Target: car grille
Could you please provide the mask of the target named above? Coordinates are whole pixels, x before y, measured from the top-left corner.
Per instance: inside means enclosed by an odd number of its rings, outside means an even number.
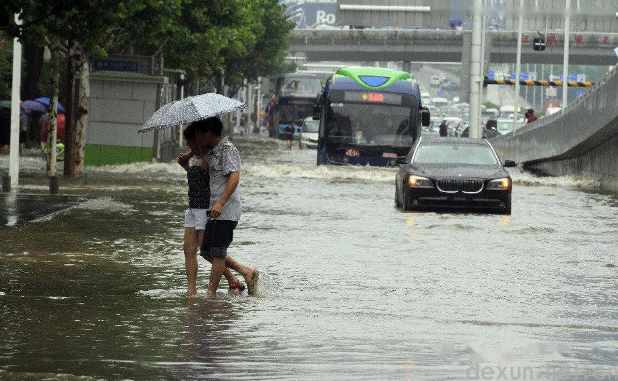
[[[454,193],[458,192],[471,193],[479,193],[483,188],[483,182],[479,180],[464,180],[446,179],[442,179],[437,182],[439,190],[443,192]]]

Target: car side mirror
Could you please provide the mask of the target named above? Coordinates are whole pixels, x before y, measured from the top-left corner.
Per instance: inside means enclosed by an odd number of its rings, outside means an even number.
[[[515,161],[511,160],[505,160],[504,165],[502,166],[507,167],[516,167],[517,165],[517,163]]]
[[[398,158],[397,156],[396,163],[398,165],[403,165],[407,164],[407,157],[405,156],[399,156]]]
[[[430,125],[431,119],[431,115],[429,109],[425,107],[424,106],[421,110],[422,127],[423,126],[425,126],[426,127]]]

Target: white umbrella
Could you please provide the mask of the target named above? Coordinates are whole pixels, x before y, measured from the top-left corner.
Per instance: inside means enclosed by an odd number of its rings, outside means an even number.
[[[178,125],[200,120],[246,108],[246,104],[219,94],[210,93],[190,97],[165,105],[155,112],[152,116],[138,132],[141,133],[156,129],[163,129]]]

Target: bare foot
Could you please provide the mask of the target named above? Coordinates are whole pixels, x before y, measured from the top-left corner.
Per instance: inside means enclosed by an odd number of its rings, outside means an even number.
[[[259,271],[257,268],[253,268],[249,276],[244,276],[246,283],[247,283],[248,295],[255,295],[257,292],[259,276]]]

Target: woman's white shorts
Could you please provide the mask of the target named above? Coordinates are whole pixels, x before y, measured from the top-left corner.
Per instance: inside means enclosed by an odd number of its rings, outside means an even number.
[[[188,208],[185,213],[185,228],[193,228],[196,230],[204,230],[205,228],[208,217],[207,216],[207,209],[202,209]]]

